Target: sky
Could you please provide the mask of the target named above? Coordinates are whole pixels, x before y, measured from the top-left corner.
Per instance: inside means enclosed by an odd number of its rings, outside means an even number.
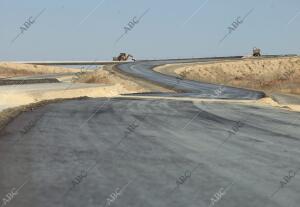
[[[156,59],[206,57],[243,55],[251,54],[253,46],[261,48],[263,54],[300,54],[300,0],[294,0],[84,0],[0,0],[0,61],[43,60],[109,60],[121,52],[129,53],[138,59]],[[225,35],[226,39],[220,42]]]

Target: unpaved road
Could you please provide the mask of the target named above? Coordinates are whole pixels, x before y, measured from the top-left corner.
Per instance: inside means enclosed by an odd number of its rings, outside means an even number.
[[[108,99],[89,99],[68,101],[45,106],[19,116],[0,133],[0,196],[3,197],[14,189],[19,189],[18,194],[6,205],[11,206],[49,207],[58,206],[106,206],[152,206],[183,206],[208,207],[214,195],[224,188],[226,192],[215,204],[215,206],[231,207],[260,207],[298,207],[300,200],[300,175],[296,174],[272,198],[271,196],[279,187],[284,177],[300,169],[300,147],[299,114],[286,111],[219,103],[211,104],[193,104],[192,102],[153,100]],[[188,175],[179,184],[177,180],[183,175]],[[115,192],[115,199],[106,200]]]

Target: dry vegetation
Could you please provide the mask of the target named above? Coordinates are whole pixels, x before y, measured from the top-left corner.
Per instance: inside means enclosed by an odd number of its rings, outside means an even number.
[[[287,93],[300,94],[300,57],[290,57],[288,58],[258,59],[247,59],[236,61],[221,62],[205,64],[201,63],[195,64],[183,64],[175,69],[173,67],[173,73],[174,73],[187,79],[212,83],[222,84],[227,85],[246,88],[250,88],[259,90],[270,91],[283,92]],[[161,72],[166,72],[170,74],[170,72],[167,68],[172,66],[166,66],[155,69]]]
[[[82,73],[78,75],[74,82],[81,83],[96,83],[114,85],[121,85],[124,90],[128,93],[139,93],[155,91],[161,91],[165,92],[169,91],[169,90],[159,86],[154,85],[150,83],[133,78],[118,72],[114,70],[112,66],[104,66],[103,69],[99,69],[92,72],[86,73]]]
[[[80,70],[78,69],[72,69],[59,67],[47,66],[34,65],[24,64],[18,64],[12,63],[0,62],[0,78],[16,77],[21,76],[25,76],[43,74],[47,74],[66,73],[72,73],[77,72]]]

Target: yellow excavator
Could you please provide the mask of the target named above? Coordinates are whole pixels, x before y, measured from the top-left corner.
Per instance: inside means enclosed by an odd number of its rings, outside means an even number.
[[[113,57],[113,61],[126,61],[130,58],[134,61],[136,61],[136,59],[134,59],[132,55],[125,53],[120,53],[119,56],[115,57]]]

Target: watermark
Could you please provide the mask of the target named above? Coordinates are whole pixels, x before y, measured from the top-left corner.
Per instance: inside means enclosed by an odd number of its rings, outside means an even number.
[[[184,175],[180,176],[176,181],[176,185],[177,185],[175,188],[175,189],[180,187],[180,185],[183,185],[190,177],[191,179],[192,173],[192,172],[188,170],[186,171],[185,171]]]
[[[134,120],[133,123],[132,123],[126,128],[127,130],[125,132],[125,137],[127,137],[131,134],[135,132],[136,128],[140,126],[139,125],[137,122],[136,124],[137,120]]]
[[[114,192],[110,194],[108,198],[107,198],[104,206],[107,207],[105,206],[109,206],[119,198],[127,187],[134,181],[132,180],[126,184],[121,188],[116,188]]]
[[[284,176],[282,180],[280,181],[280,185],[278,189],[272,193],[271,197],[272,197],[276,194],[289,183],[291,182],[289,181],[293,180],[291,179],[295,177],[298,171],[297,172],[293,170],[290,170],[288,175]]]
[[[233,130],[228,132],[230,135],[235,135],[240,129],[241,128],[245,125],[245,124],[240,121],[239,121],[237,122],[236,122],[234,126],[233,125],[231,129]]]
[[[186,124],[182,129],[183,129],[183,130],[187,128],[187,126],[188,126],[199,116],[202,111],[198,111],[198,113],[187,123]]]
[[[210,199],[210,203],[209,207],[212,207],[218,202],[222,199],[222,197],[226,195],[226,193],[230,188],[233,184],[232,182],[230,185],[231,186],[228,186],[225,190],[224,188],[220,188],[218,192],[214,194],[212,198]]]
[[[107,0],[103,0],[97,4],[96,7],[95,7],[80,21],[79,25],[82,25],[95,11]]]
[[[19,193],[20,190],[25,186],[28,181],[27,179],[27,181],[23,183],[20,187],[16,189],[17,188],[12,188],[12,189],[9,193],[8,192],[2,200],[2,203],[0,207],[3,207],[10,203]]]
[[[245,19],[253,12],[254,8],[252,9],[242,18],[240,16],[236,18],[228,28],[228,32],[219,42],[220,45],[232,32],[236,31],[237,28],[243,23],[244,23]]]
[[[184,76],[181,74],[179,74],[179,75],[175,77],[176,81],[172,87],[171,90],[174,90],[177,86],[181,84],[181,83],[184,79]]]
[[[86,171],[82,170],[80,174],[81,175],[76,176],[72,181],[72,185],[71,190],[73,189],[83,181],[83,179],[87,178],[88,174],[88,171]]]
[[[115,43],[118,43],[128,32],[132,31],[133,27],[134,29],[135,27],[139,22],[140,24],[141,19],[148,13],[150,9],[147,9],[138,19],[136,16],[132,18],[124,28],[124,33],[117,39]]]
[[[178,85],[180,85],[181,81],[183,81],[185,76],[181,74],[180,74],[174,78],[176,78],[176,84],[172,87],[174,88]]]
[[[245,124],[240,121],[237,121],[234,126],[232,126],[231,131],[227,132],[229,133],[227,138],[216,148],[216,152],[233,136],[231,135],[235,135],[240,129],[240,128],[244,126]],[[192,173],[198,169],[203,164],[199,163],[198,164],[198,165],[193,168],[192,171],[186,171],[185,175],[180,177],[179,184],[182,183],[182,184],[186,182],[187,179],[191,177]],[[195,115],[191,121],[187,123],[189,124],[197,117],[198,117],[201,112],[199,112],[199,113]],[[179,187],[178,186],[178,184],[177,186],[174,190]]]
[[[110,206],[112,202],[113,203],[120,195],[121,197],[121,193],[120,188],[117,188],[114,192],[110,194],[110,195],[106,200],[106,205],[104,206]]]
[[[174,87],[177,85],[179,85],[181,81],[185,80],[184,79],[182,75],[178,75],[180,76],[176,76],[176,85]]]
[[[18,194],[18,190],[17,192],[16,188],[13,188],[10,192],[6,194],[4,198],[2,200],[2,205],[0,206],[5,206],[13,200],[13,198],[17,196]]]
[[[34,121],[31,121],[25,126],[24,127],[21,131],[22,134],[26,134],[34,127],[37,122],[38,121],[32,120]]]
[[[80,70],[81,71],[74,74],[75,76],[76,77],[72,77],[72,82],[79,81],[77,80],[81,79],[81,76],[87,73],[87,68],[83,67],[81,67]]]
[[[87,178],[88,174],[88,172],[97,167],[98,163],[97,162],[92,166],[90,167],[86,170],[82,170],[81,173],[72,180],[72,187],[64,194],[66,195],[71,191],[77,186],[81,183],[83,182],[83,180]],[[135,123],[138,121],[136,120],[134,120],[126,129],[124,137],[117,143],[115,144],[106,151],[108,151],[111,149],[118,147],[124,139],[128,137],[130,134],[134,133],[137,127],[139,127],[139,124]],[[87,123],[95,114],[96,113],[103,107],[105,103],[97,110],[97,111],[90,116],[90,117],[84,124]],[[108,99],[108,102],[112,101],[110,100],[112,99]],[[82,125],[80,126],[83,126],[83,123]]]
[[[38,122],[42,117],[42,115],[39,115],[41,116],[37,118],[37,119],[29,121],[29,123],[23,127],[23,129],[21,131],[22,134],[27,134]],[[34,108],[31,108],[31,112],[33,109]]]
[[[240,121],[239,121],[235,123],[233,127],[232,125],[231,131],[228,131],[228,137],[217,147],[216,151],[220,148],[234,135],[239,132],[240,128],[244,127],[245,124]]]
[[[71,191],[72,191],[78,186],[86,179],[87,179],[89,171],[90,171],[96,167],[97,163],[94,164],[94,165],[85,170],[81,170],[80,174],[79,174],[72,179],[71,184],[72,185],[63,195],[61,199],[63,199],[67,196],[68,196]]]
[[[127,127],[125,132],[123,138],[121,138],[121,140],[114,146],[117,147],[122,143],[125,138],[129,137],[129,135],[133,134],[140,125],[136,123],[137,121],[136,119]]]
[[[12,44],[23,34],[24,34],[24,32],[28,31],[31,27],[41,15],[45,12],[46,8],[45,8],[39,12],[39,14],[34,17],[31,16],[28,18],[26,20],[23,24],[24,25],[21,25],[19,29],[20,29],[20,31],[18,35],[11,41],[11,45]]]
[[[295,19],[300,15],[300,11],[298,12],[288,21],[287,25],[293,24],[291,23],[294,22]]]
[[[27,123],[26,124],[20,131],[20,132],[22,135],[22,137],[29,133],[39,122],[43,117],[43,116],[42,112],[41,114],[37,114],[37,117],[35,119],[31,120]],[[21,137],[15,140],[17,141],[13,142],[16,143],[21,139]],[[35,128],[41,132],[40,126],[39,128],[38,126]],[[34,110],[33,106],[31,109],[30,107],[30,111],[33,112]]]
[[[225,91],[225,87],[221,86],[218,87],[218,88],[214,90],[212,96],[214,97],[217,96],[215,97],[220,97],[223,93]]]
[[[296,71],[294,69],[290,69],[284,72],[284,73],[277,76],[277,79],[279,83],[278,82],[279,88],[280,90],[284,88],[283,83],[286,81],[293,81],[292,77]]]
[[[199,11],[211,0],[205,0],[200,6],[200,7],[195,10],[185,21],[182,25],[183,26],[187,24],[198,12],[199,14]]]
[[[102,103],[96,111],[92,113],[92,115],[79,126],[79,130],[80,129],[88,123],[95,115],[96,114],[106,105],[104,104],[107,104],[111,102],[111,100],[109,97],[106,102]]]
[[[90,167],[86,170],[82,170],[81,173],[72,180],[72,187],[64,194],[66,195],[82,182],[83,180],[87,178],[88,174],[88,172],[95,168],[98,164],[97,162],[92,166]],[[125,135],[118,143],[111,147],[111,149],[114,148],[118,147],[124,139],[128,137],[130,134],[134,133],[134,132],[139,125],[140,124],[136,124],[136,120],[135,120],[126,128]],[[89,121],[95,113],[88,119]],[[102,106],[99,108],[102,108],[103,104]],[[96,110],[99,111],[99,110],[100,109]],[[110,102],[110,99],[109,100]]]
[[[293,69],[289,69],[291,70],[286,71],[281,75],[279,79],[282,80],[288,80],[293,76],[296,71]]]

